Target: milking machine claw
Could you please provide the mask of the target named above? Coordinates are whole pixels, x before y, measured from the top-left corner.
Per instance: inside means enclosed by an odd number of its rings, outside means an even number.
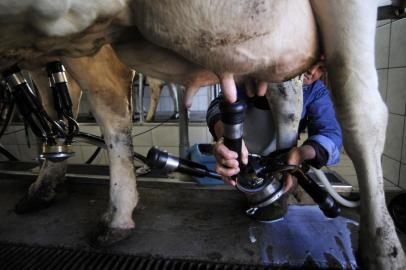
[[[47,63],[47,72],[54,99],[54,106],[58,116],[58,120],[53,120],[48,114],[42,104],[40,96],[34,83],[29,84],[22,71],[17,65],[12,66],[1,73],[7,84],[19,110],[25,121],[34,133],[43,143],[43,149],[41,158],[45,158],[55,162],[62,161],[70,157],[74,154],[71,145],[73,137],[78,133],[79,129],[78,125],[74,118],[72,110],[72,103],[69,94],[68,87],[68,83],[63,65],[59,61]]]
[[[250,207],[244,212],[249,216],[262,221],[276,220],[282,217],[286,212],[286,202],[288,191],[284,189],[284,182],[288,173],[294,175],[298,180],[299,185],[310,195],[319,206],[325,216],[332,218],[337,217],[340,212],[340,209],[334,199],[323,189],[317,185],[312,178],[306,176],[307,167],[305,163],[300,166],[295,166],[286,164],[286,157],[289,149],[277,151],[268,156],[262,157],[255,155],[250,155],[248,165],[235,177],[237,184],[236,188],[247,197]],[[160,169],[173,172],[178,172],[197,177],[211,177],[217,179],[221,179],[220,175],[214,171],[208,169],[205,165],[188,160],[176,157],[158,149],[156,146],[149,150],[147,157],[147,163],[151,168]]]

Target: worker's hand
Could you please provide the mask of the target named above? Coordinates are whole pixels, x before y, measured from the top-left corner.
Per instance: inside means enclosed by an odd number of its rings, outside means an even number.
[[[315,81],[321,78],[322,74],[324,73],[326,68],[324,56],[322,56],[319,61],[314,64],[311,68],[307,70],[304,74],[303,84],[308,85],[306,84],[311,84]]]
[[[302,155],[299,147],[293,147],[289,152],[287,158],[287,164],[292,165],[300,165],[304,160],[304,159],[303,155]],[[285,192],[289,190],[293,187],[294,182],[293,177],[291,174],[287,174],[285,183],[284,184],[284,190]]]
[[[304,162],[306,160],[310,160],[316,157],[316,153],[313,147],[309,145],[303,145],[299,147],[293,147],[289,152],[287,156],[287,164],[292,165],[297,165],[297,166]],[[294,181],[292,175],[288,174],[285,182],[285,186],[284,187],[285,191],[289,190],[293,185]]]
[[[236,152],[232,151],[225,146],[222,138],[217,141],[217,142],[214,148],[213,153],[216,159],[216,164],[215,168],[216,172],[222,176],[224,182],[233,186],[235,186],[236,182],[230,178],[234,175],[240,172],[240,168],[239,170],[238,156]],[[248,164],[248,151],[245,145],[244,141],[242,141],[241,159],[244,164]]]

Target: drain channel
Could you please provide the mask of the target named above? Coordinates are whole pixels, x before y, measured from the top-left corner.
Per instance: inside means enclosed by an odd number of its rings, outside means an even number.
[[[277,269],[261,266],[255,266],[197,261],[153,257],[149,257],[121,254],[114,254],[90,251],[85,251],[62,248],[34,246],[30,246],[23,244],[0,243],[0,269],[5,269],[9,270],[16,269],[58,269],[65,270],[72,269],[76,270],[81,269],[97,270],[101,269],[116,270],[132,269],[139,270],[256,270]]]

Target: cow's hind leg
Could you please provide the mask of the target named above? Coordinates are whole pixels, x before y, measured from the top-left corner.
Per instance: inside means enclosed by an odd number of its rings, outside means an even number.
[[[100,229],[95,238],[95,245],[106,246],[130,236],[135,226],[132,217],[132,213],[138,202],[138,194],[136,188],[136,182],[133,163],[133,153],[131,133],[131,84],[133,73],[118,60],[111,47],[106,45],[94,57],[73,58],[65,58],[64,62],[67,68],[83,88],[87,89],[89,101],[93,114],[101,127],[107,148],[110,165],[110,200],[109,207],[103,218]]]
[[[45,160],[41,167],[39,174],[35,182],[30,187],[27,193],[15,206],[15,212],[19,214],[27,213],[40,210],[49,206],[55,198],[57,186],[64,181],[67,167],[67,161],[53,162],[49,160]],[[49,85],[45,70],[40,68],[38,68],[31,70],[32,79],[36,84],[40,93],[42,103],[45,109],[52,119],[57,119],[56,111],[54,109],[52,92]],[[78,111],[78,105],[80,101],[81,94],[81,90],[75,81],[73,81],[68,75],[69,85],[69,91],[73,105],[73,111],[76,118]]]
[[[374,3],[362,1],[335,1],[313,0],[312,6],[321,29],[327,64],[333,92],[333,99],[338,118],[342,126],[344,137],[344,145],[355,166],[358,178],[361,200],[361,218],[358,257],[362,269],[406,269],[405,256],[395,230],[394,225],[388,213],[385,202],[381,161],[381,155],[383,151],[387,121],[387,109],[379,94],[374,59],[374,38],[377,8]]]

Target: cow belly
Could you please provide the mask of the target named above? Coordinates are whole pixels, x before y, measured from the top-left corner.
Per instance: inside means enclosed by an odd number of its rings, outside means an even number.
[[[126,37],[132,37],[131,40],[125,40],[124,42],[118,41],[113,44],[115,51],[122,62],[133,69],[149,76],[163,80],[189,86],[192,85],[197,85],[201,86],[214,84],[218,82],[218,78],[214,73],[195,64],[182,57],[170,50],[158,46],[148,41],[143,37],[137,33],[137,29],[130,28],[122,35]]]
[[[146,38],[158,45],[172,50],[186,58],[217,73],[230,72],[237,74],[248,74],[270,81],[280,81],[294,76],[305,70],[316,59],[318,52],[318,43],[316,27],[311,8],[307,1],[284,0],[255,1],[249,0],[231,1],[225,0],[213,1],[187,0],[189,1],[135,0],[134,10],[137,27]]]

